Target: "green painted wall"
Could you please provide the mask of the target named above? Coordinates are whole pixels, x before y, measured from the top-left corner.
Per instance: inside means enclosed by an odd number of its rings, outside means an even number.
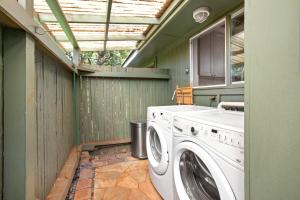
[[[93,142],[116,141],[130,138],[129,122],[133,120],[146,120],[147,106],[163,105],[167,105],[171,97],[168,92],[169,86],[167,80],[139,79],[113,78],[80,77],[79,84],[79,110],[80,132],[81,142]]]
[[[294,200],[300,198],[300,192],[299,188],[300,184],[300,158],[299,154],[300,140],[300,108],[299,104],[300,100],[300,0],[275,1],[269,0],[248,0],[245,5],[246,13],[245,34],[246,40],[246,77],[245,93],[246,111],[246,127],[245,132],[246,140],[246,188],[248,199],[255,200]]]
[[[189,85],[190,81],[190,74],[185,71],[186,67],[188,70],[190,65],[189,44],[189,38],[186,38],[185,40],[178,44],[161,52],[158,52],[157,57],[157,68],[170,68],[171,78],[169,82],[169,90],[172,94],[176,87],[176,85],[183,86]],[[228,87],[221,88],[201,89],[194,89],[194,103],[198,105],[211,106],[215,106],[221,101],[243,101],[244,97],[244,87]],[[210,100],[211,97],[215,97],[215,101]],[[173,101],[169,103],[174,103]]]
[[[2,173],[3,175],[3,159],[2,155],[3,151],[3,114],[3,60],[2,43],[3,45],[2,36],[2,31],[3,29],[1,25],[0,26],[0,114],[1,112],[0,117],[0,200],[2,200],[2,196],[3,178]]]
[[[176,87],[176,85],[183,86],[188,85],[190,81],[189,80],[189,74],[185,74],[185,68],[189,67],[189,41],[185,41],[174,47],[163,52],[162,54],[158,53],[157,60],[157,67],[160,68],[169,68],[170,72],[171,78],[169,82],[169,89],[170,93],[173,93]],[[171,96],[172,94],[168,94]]]
[[[37,88],[36,92],[37,98],[37,128],[38,132],[37,143],[37,173],[36,197],[43,200],[50,190],[60,171],[73,145],[73,107],[72,84],[73,76],[71,72],[65,70],[63,66],[42,50],[36,49],[35,59],[37,83]]]

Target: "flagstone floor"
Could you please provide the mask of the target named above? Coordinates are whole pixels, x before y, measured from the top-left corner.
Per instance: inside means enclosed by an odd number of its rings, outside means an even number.
[[[82,151],[80,163],[77,173],[77,177],[74,181],[67,199],[82,200],[160,200],[162,199],[153,186],[150,179],[148,171],[148,160],[139,160],[130,156],[130,146],[126,145],[127,146],[119,146],[103,148],[100,149],[91,153]]]

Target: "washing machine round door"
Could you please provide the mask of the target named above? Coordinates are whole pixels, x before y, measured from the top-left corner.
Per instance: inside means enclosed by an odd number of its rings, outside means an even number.
[[[177,192],[181,200],[235,200],[235,196],[227,180],[222,171],[207,151],[197,144],[190,142],[183,142],[175,147],[174,168],[174,179]]]
[[[146,138],[146,142],[148,159],[152,169],[159,175],[163,175],[167,171],[169,158],[168,152],[167,145],[163,132],[159,126],[155,123],[151,121],[148,125]]]

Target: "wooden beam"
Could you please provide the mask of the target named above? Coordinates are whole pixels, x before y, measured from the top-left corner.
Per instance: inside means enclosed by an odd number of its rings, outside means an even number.
[[[168,74],[162,74],[150,72],[144,73],[146,72],[97,72],[93,73],[80,73],[80,76],[98,77],[117,78],[123,78],[140,79],[170,79],[170,75]]]
[[[95,150],[95,149],[97,146],[112,145],[126,144],[130,144],[131,142],[131,138],[126,138],[122,139],[114,140],[103,141],[89,142],[85,142],[81,144],[82,151],[91,151]]]
[[[132,40],[136,41],[145,40],[145,36],[139,35],[116,35],[112,36],[108,36],[107,40],[112,41],[132,41]],[[103,41],[105,40],[105,36],[101,35],[76,35],[77,42],[84,41]],[[56,35],[55,37],[57,41],[63,42],[68,41],[68,38],[64,35]]]
[[[98,46],[100,47],[83,47],[79,50],[81,50],[81,52],[88,51],[98,51],[113,50],[121,50],[119,49],[126,50],[133,50],[137,48],[135,47],[122,47],[124,46],[116,47],[118,46],[114,47],[106,47],[106,49],[102,48],[104,47]],[[70,52],[74,50],[72,49],[66,49],[66,51]]]
[[[7,0],[1,0],[0,3],[0,11],[1,11],[19,26],[26,31],[32,34],[42,45],[45,48],[50,52],[59,60],[70,70],[74,71],[73,67],[73,63],[69,60],[62,49],[58,44],[58,43],[51,38],[48,34],[42,34],[44,35],[38,34],[36,32],[36,27],[40,27],[39,26],[29,14],[19,5],[17,1]]]
[[[4,70],[5,74],[3,82],[4,84],[4,111],[4,158],[4,183],[5,187],[3,192],[5,199],[19,199],[28,200],[35,199],[35,188],[37,157],[37,145],[36,96],[35,46],[35,41],[31,35],[19,29],[10,29],[6,28],[4,32],[3,46],[5,51],[3,52]]]
[[[108,0],[107,4],[107,8],[106,23],[105,34],[104,47],[104,51],[106,51],[107,42],[108,36],[109,26],[111,14],[112,2],[112,0]]]
[[[79,72],[83,72],[92,73],[97,72],[95,70],[84,66],[80,66],[77,68]]]
[[[79,147],[73,147],[66,161],[50,191],[46,198],[48,200],[65,200],[69,191],[76,169],[78,165],[80,156],[80,152]]]
[[[77,49],[79,48],[79,46],[73,33],[71,29],[65,16],[64,15],[62,10],[57,0],[46,0],[49,6],[52,11],[53,14],[56,18],[58,22],[64,31],[69,40],[74,48]]]
[[[79,64],[80,66],[81,58],[81,50],[79,49],[73,49],[73,57],[74,67],[77,68],[78,68]]]
[[[159,20],[155,18],[141,17],[134,17],[128,16],[130,17],[124,16],[120,17],[116,16],[111,16],[110,19],[110,23],[115,24],[142,24],[157,25],[161,22]],[[106,22],[106,16],[96,15],[91,15],[71,14],[65,14],[66,20],[70,23],[86,23],[105,24]],[[57,22],[57,19],[51,14],[46,13],[43,13],[39,14],[39,17],[42,22]]]

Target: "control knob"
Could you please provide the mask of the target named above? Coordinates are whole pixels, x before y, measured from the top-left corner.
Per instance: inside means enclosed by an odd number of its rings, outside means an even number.
[[[193,127],[191,127],[191,132],[194,136],[198,134],[198,130],[197,132],[196,129]]]
[[[156,116],[156,115],[153,111],[152,115],[155,120]]]

